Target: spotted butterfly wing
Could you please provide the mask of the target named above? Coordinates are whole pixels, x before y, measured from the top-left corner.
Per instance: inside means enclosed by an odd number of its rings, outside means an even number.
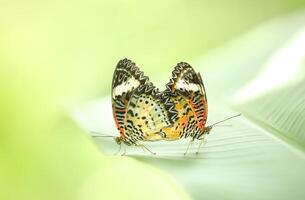
[[[139,70],[135,63],[125,58],[125,59],[119,61],[117,65],[113,76],[112,87],[112,106],[113,114],[115,121],[117,127],[119,131],[122,138],[125,138],[125,129],[124,129],[126,118],[127,107],[130,99],[135,90],[141,85],[143,85],[149,82],[148,76],[144,76],[143,72]]]
[[[167,110],[167,106],[163,103],[158,90],[150,83],[146,83],[146,84],[139,86],[134,92],[131,97],[127,108],[125,129],[125,133],[129,140],[133,141],[137,141],[141,140],[146,141],[154,141],[164,139],[160,131],[162,128],[170,126],[173,122],[171,119],[171,113]]]
[[[169,82],[166,86],[166,90],[164,91],[164,95],[167,99],[175,104],[175,109],[177,113],[176,120],[175,124],[171,127],[167,127],[162,130],[166,134],[165,140],[174,140],[178,139],[182,137],[187,137],[196,131],[198,132],[204,130],[207,118],[208,110],[207,100],[204,86],[200,74],[195,72],[193,68],[187,63],[183,62],[178,63],[172,73],[172,77]]]

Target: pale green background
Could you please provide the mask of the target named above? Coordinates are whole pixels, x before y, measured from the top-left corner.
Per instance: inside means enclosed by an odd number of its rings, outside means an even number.
[[[164,173],[129,158],[116,158],[102,156],[96,147],[80,128],[75,125],[67,114],[66,109],[103,95],[109,94],[112,75],[115,65],[120,58],[128,57],[137,62],[146,73],[151,76],[153,81],[157,80],[160,73],[169,74],[176,63],[183,60],[190,62],[199,58],[210,50],[220,46],[267,20],[290,13],[305,6],[305,1],[298,0],[223,1],[82,1],[2,1],[0,6],[0,199],[76,199],[123,198],[127,196],[137,198],[161,197],[166,198],[188,198],[179,185]],[[139,176],[130,176],[137,173]]]

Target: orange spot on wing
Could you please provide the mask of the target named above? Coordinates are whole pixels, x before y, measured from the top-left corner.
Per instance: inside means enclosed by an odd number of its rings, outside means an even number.
[[[187,116],[183,116],[180,121],[181,125],[184,127],[187,125],[188,121],[189,118]]]

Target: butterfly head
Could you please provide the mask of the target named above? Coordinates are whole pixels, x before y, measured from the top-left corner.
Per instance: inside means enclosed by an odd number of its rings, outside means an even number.
[[[196,135],[194,136],[194,140],[195,138],[200,140],[204,138],[204,136],[210,134],[210,132],[213,127],[211,126],[206,126],[208,127],[204,127],[204,129]]]
[[[213,127],[212,126],[208,126],[204,128],[204,134],[209,134],[211,130]]]
[[[118,145],[121,145],[122,141],[122,138],[120,137],[114,137],[114,139]]]

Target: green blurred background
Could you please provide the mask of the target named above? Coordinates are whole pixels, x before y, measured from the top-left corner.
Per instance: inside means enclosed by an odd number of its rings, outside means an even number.
[[[147,187],[143,187],[143,181],[149,186],[159,184],[163,187],[159,195],[164,198],[188,198],[176,183],[160,184],[165,179],[171,179],[165,174],[128,158],[106,157],[101,155],[90,139],[73,123],[67,112],[67,107],[72,107],[94,98],[109,94],[112,75],[115,66],[119,59],[127,57],[139,64],[144,72],[152,77],[152,81],[157,80],[159,73],[169,74],[176,63],[182,61],[192,62],[208,52],[235,38],[263,22],[276,17],[287,14],[303,7],[305,2],[301,0],[260,0],[256,1],[244,0],[226,1],[222,0],[210,1],[77,1],[9,1],[1,0],[0,5],[0,166],[0,199],[98,199],[102,197],[121,198],[127,195],[136,198],[146,197],[151,191]],[[143,176],[128,176],[133,173],[143,174]],[[115,192],[116,188],[121,188],[122,193]],[[136,191],[130,188],[140,188]]]

